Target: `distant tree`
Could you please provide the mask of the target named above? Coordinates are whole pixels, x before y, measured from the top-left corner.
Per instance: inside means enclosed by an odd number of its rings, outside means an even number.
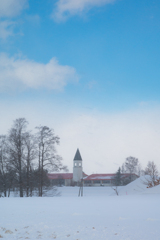
[[[112,182],[114,186],[112,186],[112,189],[115,191],[116,195],[119,195],[119,190],[118,185],[119,187],[122,183],[121,168],[119,167],[112,181]]]
[[[137,172],[137,168],[138,164],[139,163],[137,158],[133,157],[129,156],[131,157],[126,158],[125,165],[126,172],[130,173],[130,181],[132,181],[132,174],[133,174]]]
[[[142,168],[140,163],[138,163],[136,172],[135,172],[139,177],[145,174],[144,173],[144,172]]]
[[[48,127],[44,126],[37,127],[38,132],[34,135],[30,133],[27,128],[28,123],[25,118],[20,118],[15,120],[7,136],[0,135],[0,195],[5,197],[10,195],[11,189],[16,192],[18,188],[19,190],[20,197],[24,197],[25,192],[27,197],[32,196],[33,190],[38,190],[39,196],[42,196],[44,186],[47,192],[47,188],[52,187],[48,178],[48,170],[57,171],[63,170],[67,170],[67,167],[62,164],[62,158],[57,154],[56,149],[56,145],[59,144],[59,137],[55,135],[53,130]],[[61,185],[64,180],[59,178],[59,184]]]
[[[144,175],[149,175],[149,177],[148,179],[147,177],[145,182],[147,183],[148,187],[152,187],[159,184],[156,184],[159,182],[156,180],[160,179],[158,177],[158,170],[156,164],[155,165],[154,161],[149,161],[146,168],[145,169],[144,173],[146,174]]]
[[[2,195],[2,192],[5,198],[7,196],[8,184],[7,173],[7,169],[6,152],[6,136],[4,135],[0,135],[0,190],[1,194],[0,195]]]
[[[34,134],[33,136],[30,132],[26,132],[25,135],[24,139],[25,145],[24,163],[25,165],[25,179],[26,191],[26,195],[27,197],[32,196],[33,186],[33,160],[35,160],[37,156],[36,142],[35,139]]]
[[[121,169],[121,173],[126,173],[125,164],[126,163],[123,163]]]
[[[38,161],[39,181],[39,196],[41,196],[43,195],[44,177],[44,170],[50,169],[53,171],[58,171],[66,168],[62,163],[62,158],[58,155],[56,153],[56,149],[55,145],[58,144],[59,144],[59,137],[55,135],[53,130],[46,126],[39,126],[41,127],[37,127],[38,133],[37,131],[36,140],[38,148]]]
[[[113,180],[115,186],[120,186],[122,183],[121,168],[119,167],[114,178],[114,182]]]
[[[20,195],[20,197],[23,197],[23,174],[24,162],[25,145],[26,129],[28,123],[25,118],[20,118],[15,120],[13,125],[9,132],[8,141],[8,162],[10,165],[13,171],[16,172],[18,184]]]

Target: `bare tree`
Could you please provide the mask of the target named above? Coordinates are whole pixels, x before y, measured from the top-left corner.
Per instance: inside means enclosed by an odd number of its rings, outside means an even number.
[[[130,174],[130,181],[132,181],[132,174],[137,172],[138,160],[137,158],[133,157],[129,156],[131,157],[126,158],[125,164],[126,172],[127,170]]]
[[[115,185],[110,187],[115,191],[115,192],[118,197],[119,193],[119,186],[123,185],[122,184],[122,179],[121,168],[119,167],[112,181],[112,183]]]
[[[38,129],[36,140],[37,138],[38,152],[38,159],[39,179],[39,196],[42,196],[43,194],[44,177],[45,169],[52,169],[52,171],[58,171],[62,169],[65,169],[66,167],[62,165],[62,158],[58,155],[56,154],[56,150],[55,145],[58,144],[59,144],[59,137],[55,135],[53,130],[46,126],[37,127],[37,131]]]
[[[123,163],[121,169],[121,173],[126,173],[125,164],[126,163]]]
[[[15,173],[12,169],[9,162],[8,163],[7,152],[8,148],[7,147],[7,137],[5,135],[1,135],[0,138],[0,193],[1,191],[0,195],[5,197],[10,196],[10,191],[12,186],[13,188],[13,185],[15,177]]]
[[[0,138],[0,190],[4,195],[5,198],[7,195],[8,182],[7,179],[7,169],[6,152],[6,137],[5,135],[1,135]]]
[[[139,177],[145,174],[142,174],[145,172],[143,170],[140,163],[138,163],[136,172]]]
[[[152,187],[156,185],[157,185],[158,175],[158,170],[156,164],[155,165],[154,161],[149,161],[146,168],[145,169],[144,173],[147,175],[149,175],[149,179],[147,178],[146,177],[146,182],[148,186],[148,187]]]
[[[35,138],[30,132],[26,132],[24,137],[25,149],[24,159],[26,176],[26,195],[27,197],[32,196],[33,186],[33,161],[37,156],[37,152]]]
[[[23,185],[22,172],[24,165],[24,156],[25,144],[26,128],[28,123],[25,118],[20,118],[15,120],[12,128],[10,129],[8,139],[8,160],[12,169],[16,172],[18,179],[18,183],[20,195],[20,197],[23,197]]]
[[[119,195],[119,190],[118,186],[112,186],[111,188],[114,190],[117,196]]]

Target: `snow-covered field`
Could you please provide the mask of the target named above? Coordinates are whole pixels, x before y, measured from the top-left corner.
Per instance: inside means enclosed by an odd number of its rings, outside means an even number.
[[[109,187],[84,187],[84,197],[78,197],[78,187],[63,187],[58,189],[61,191],[61,196],[57,197],[46,197],[40,198],[36,197],[30,198],[0,198],[0,238],[9,239],[55,239],[60,240],[64,239],[71,240],[127,240],[160,240],[160,185],[151,189],[146,189],[146,186],[142,183],[141,179],[137,179],[137,180],[119,190],[119,196],[116,196],[112,189]]]

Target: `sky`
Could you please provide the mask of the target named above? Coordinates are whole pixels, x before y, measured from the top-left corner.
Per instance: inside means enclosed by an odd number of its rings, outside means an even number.
[[[154,161],[160,170],[160,41],[160,0],[154,0],[68,0],[0,0],[0,105],[1,115],[0,134],[7,134],[15,119],[25,117],[29,123],[28,129],[34,130],[36,126],[43,125],[54,129],[56,135],[60,136],[60,144],[57,148],[58,153],[62,156],[64,164],[68,166],[70,172],[72,172],[73,158],[78,147],[83,160],[83,169],[85,173],[115,173],[128,156],[137,157],[144,169],[149,161]]]

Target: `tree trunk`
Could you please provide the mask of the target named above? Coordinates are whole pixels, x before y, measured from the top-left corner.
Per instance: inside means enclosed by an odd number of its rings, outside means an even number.
[[[20,197],[23,197],[23,188],[22,177],[22,173],[20,171],[19,182],[19,187],[20,193]]]

